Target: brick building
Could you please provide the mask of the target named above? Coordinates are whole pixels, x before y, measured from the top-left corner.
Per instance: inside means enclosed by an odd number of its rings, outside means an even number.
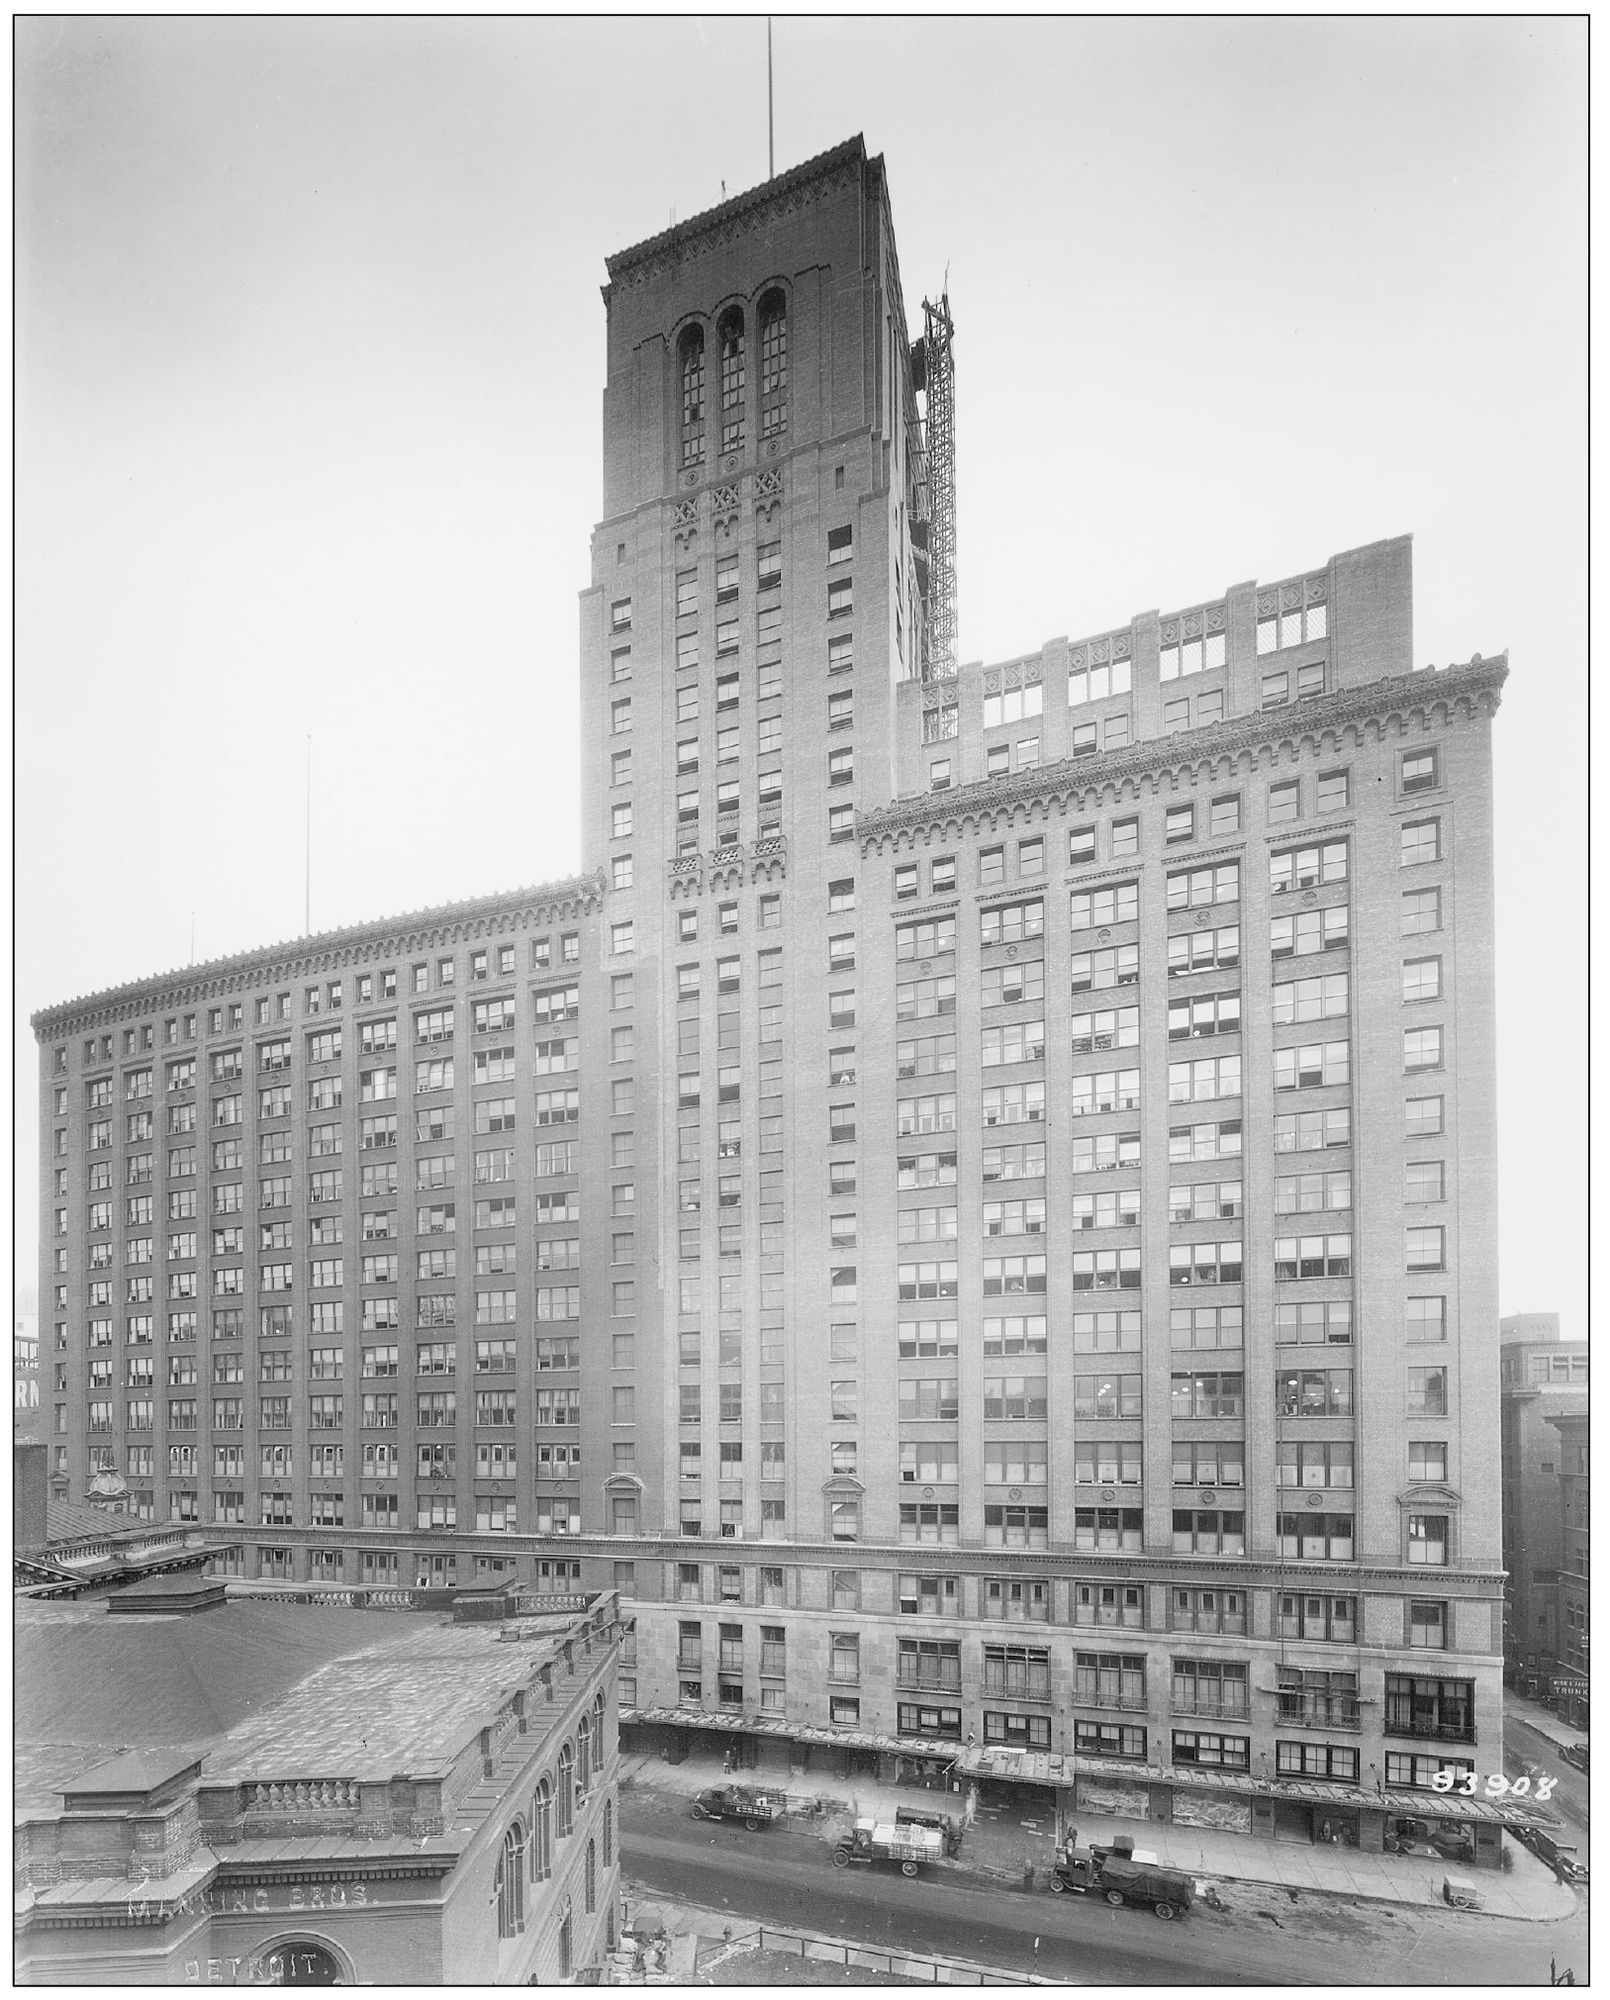
[[[222,1583],[196,1590],[163,1578],[107,1599],[20,1603],[16,1623],[15,1974],[27,1984],[550,1984],[599,1963],[612,1942],[619,1873],[615,1681],[620,1623],[613,1595],[525,1625],[455,1624],[404,1609],[358,1611],[225,1597]]]
[[[1559,1485],[1561,1545],[1556,1614],[1559,1665],[1552,1681],[1557,1712],[1583,1731],[1589,1724],[1590,1608],[1590,1540],[1589,1419],[1586,1409],[1551,1414],[1547,1420],[1560,1436]]]
[[[1502,1588],[1498,1521],[1490,724],[1506,663],[1412,670],[1410,543],[1393,539],[993,665],[925,674],[930,497],[884,169],[856,140],[608,261],[603,507],[581,606],[583,875],[574,882],[311,939],[41,1014],[45,1313],[55,1345],[54,1473],[67,1489],[114,1462],[158,1515],[238,1524],[247,1574],[461,1582],[513,1566],[539,1589],[616,1584],[638,1615],[621,1701],[640,1727],[727,1732],[753,1760],[829,1758],[1054,1786],[1067,1804],[1310,1834],[1318,1812],[1378,1844],[1383,1801],[1499,1756]]]
[[[1563,1551],[1560,1478],[1562,1461],[1561,1438],[1549,1420],[1555,1415],[1588,1410],[1589,1352],[1587,1344],[1562,1341],[1558,1315],[1536,1313],[1503,1318],[1499,1330],[1501,1504],[1505,1582],[1505,1676],[1522,1688],[1546,1694],[1562,1658],[1558,1610]]]

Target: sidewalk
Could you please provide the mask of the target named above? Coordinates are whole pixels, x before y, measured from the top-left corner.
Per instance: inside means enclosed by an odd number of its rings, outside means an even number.
[[[1107,1842],[1123,1832],[1166,1864],[1212,1881],[1232,1910],[1258,1891],[1310,1893],[1424,1908],[1446,1908],[1440,1891],[1448,1873],[1463,1874],[1476,1882],[1486,1914],[1539,1923],[1567,1917],[1577,1909],[1577,1895],[1521,1843],[1506,1839],[1512,1868],[1469,1871],[1451,1863],[1417,1856],[1370,1854],[1351,1847],[1323,1846],[1102,1816],[1080,1822],[1079,1837]],[[939,1868],[1043,1892],[1056,1856],[1056,1816],[1049,1801],[1039,1816],[980,1805],[966,1831],[960,1858]],[[899,1805],[963,1815],[965,1795],[883,1784],[861,1777],[841,1781],[814,1772],[789,1778],[786,1788],[791,1804],[803,1812],[814,1798],[824,1805],[820,1818],[795,1820],[796,1827],[814,1829],[825,1842],[842,1823],[862,1815],[891,1820]],[[755,1773],[724,1774],[718,1756],[694,1754],[677,1766],[642,1752],[622,1757],[620,1784],[686,1799],[707,1786],[763,1782]]]
[[[1506,1688],[1504,1692],[1504,1713],[1560,1749],[1576,1744],[1589,1742],[1589,1731],[1575,1728],[1563,1721],[1545,1703],[1521,1696],[1515,1690]]]

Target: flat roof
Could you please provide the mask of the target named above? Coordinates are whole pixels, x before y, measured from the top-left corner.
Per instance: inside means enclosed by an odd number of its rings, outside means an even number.
[[[455,1625],[440,1613],[360,1611],[248,1601],[185,1617],[109,1615],[100,1601],[21,1600],[14,1609],[14,1817],[53,1816],[63,1786],[131,1748],[183,1750],[204,1758],[203,1783],[325,1777],[377,1780],[441,1772],[492,1709],[532,1674],[533,1647],[503,1644],[496,1623]]]

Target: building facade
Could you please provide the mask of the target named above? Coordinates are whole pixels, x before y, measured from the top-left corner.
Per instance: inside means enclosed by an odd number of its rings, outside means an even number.
[[[1559,1637],[1559,1669],[1553,1677],[1553,1694],[1558,1713],[1583,1731],[1589,1727],[1590,1601],[1590,1544],[1589,1419],[1586,1409],[1551,1415],[1548,1420],[1561,1439],[1560,1473],[1561,1558],[1557,1595],[1556,1627]]]
[[[1563,1342],[1557,1313],[1508,1316],[1500,1321],[1500,1454],[1504,1568],[1506,1572],[1505,1677],[1525,1691],[1547,1694],[1563,1659],[1558,1606],[1565,1547],[1561,1508],[1562,1443],[1551,1417],[1588,1409],[1589,1353],[1587,1344]]]
[[[467,1581],[511,1566],[540,1590],[617,1585],[637,1614],[622,1708],[641,1725],[734,1734],[752,1757],[870,1759],[1054,1784],[1070,1804],[1291,1830],[1313,1807],[1378,1841],[1381,1801],[1499,1757],[1503,1602],[1498,1518],[1490,728],[1505,662],[1412,670],[1410,544],[1394,539],[999,664],[924,677],[929,494],[885,174],[857,140],[608,261],[603,507],[581,605],[583,866],[577,882],[317,939],[42,1014],[45,1317],[66,1377],[52,1405],[54,1472],[68,1489],[113,1462],[158,1515],[238,1524],[246,1573]]]
[[[14,1320],[13,1366],[14,1370],[13,1436],[15,1445],[43,1443],[43,1435],[40,1415],[38,1314],[36,1310],[18,1308]]]

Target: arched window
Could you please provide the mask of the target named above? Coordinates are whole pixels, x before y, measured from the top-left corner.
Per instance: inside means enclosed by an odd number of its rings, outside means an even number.
[[[524,1882],[525,1836],[523,1823],[517,1819],[505,1834],[496,1876],[499,1936],[505,1938],[518,1936],[524,1929]]]
[[[742,312],[734,307],[720,322],[721,449],[724,453],[742,448],[745,433],[744,418],[746,369],[745,330]]]
[[[546,1880],[552,1873],[553,1824],[553,1804],[552,1787],[545,1776],[537,1786],[532,1809],[531,1874],[534,1881]]]
[[[778,436],[787,429],[788,410],[786,301],[781,291],[772,290],[761,299],[759,311],[761,363],[761,434],[764,439]]]
[[[557,1834],[561,1839],[569,1836],[573,1830],[574,1786],[574,1751],[567,1743],[560,1752],[557,1768]]]
[[[585,1896],[585,1913],[592,1914],[596,1911],[597,1882],[597,1860],[594,1840],[589,1839],[586,1850],[584,1884]]]
[[[588,1716],[583,1716],[578,1724],[577,1741],[576,1785],[579,1800],[585,1797],[590,1787],[591,1771],[591,1725]]]
[[[613,1866],[613,1800],[606,1800],[603,1821],[602,1843],[603,1851],[603,1863],[606,1870]]]
[[[685,468],[703,465],[705,453],[704,397],[705,369],[704,338],[703,329],[696,326],[688,328],[682,337],[680,363],[682,402],[681,463]]]
[[[325,1944],[297,1936],[259,1947],[253,1958],[253,1983],[272,1985],[336,1985],[352,1983],[352,1970]]]
[[[606,1707],[604,1692],[600,1689],[593,1706],[593,1758],[595,1770],[601,1774],[607,1765],[608,1757],[605,1719]]]

